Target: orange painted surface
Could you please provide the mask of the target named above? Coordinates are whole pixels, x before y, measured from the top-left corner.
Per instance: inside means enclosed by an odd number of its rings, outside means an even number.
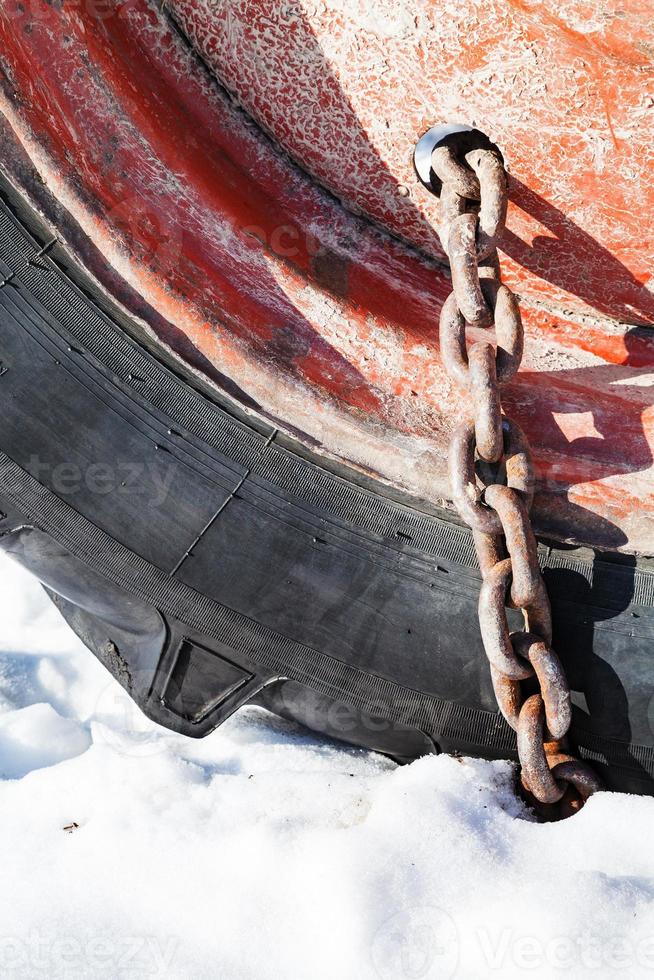
[[[651,4],[634,2],[620,9],[597,0],[565,0],[555,5],[538,0],[449,0],[382,0],[374,4],[346,0],[282,3],[277,0],[225,0],[219,6],[205,0],[170,0],[170,10],[219,78],[253,116],[299,162],[342,199],[434,256],[444,258],[436,233],[438,205],[416,181],[409,148],[434,123],[466,122],[486,132],[502,149],[512,174],[510,232],[504,243],[507,282],[556,308],[591,311],[630,323],[651,323],[654,317],[654,225],[641,217],[654,203],[652,126],[654,121],[654,18]]]
[[[645,90],[643,38],[649,28],[643,12],[604,31],[595,38],[597,57],[571,81],[579,53],[579,28],[558,29],[542,4],[447,5],[448,17],[437,17],[439,5],[380,2],[372,23],[361,27],[362,4],[296,4],[230,0],[219,7],[208,0],[169,0],[206,58],[234,91],[241,64],[241,101],[277,138],[271,143],[218,86],[154,0],[106,0],[101,18],[88,5],[6,2],[0,10],[0,108],[4,116],[2,166],[26,190],[91,272],[170,346],[246,406],[317,449],[426,500],[447,501],[446,455],[450,429],[467,405],[441,369],[437,333],[438,312],[451,287],[436,246],[437,201],[416,184],[410,162],[416,137],[440,116],[472,120],[501,145],[512,167],[512,201],[504,267],[521,296],[527,336],[524,368],[507,390],[505,408],[524,426],[534,446],[540,482],[535,515],[543,532],[604,546],[654,552],[653,414],[654,334],[640,324],[652,321],[652,243],[640,204],[653,189],[644,176],[646,148],[634,102]],[[602,85],[613,85],[609,128],[597,74],[602,57],[609,66],[601,75]],[[357,218],[320,187],[322,182],[376,221]],[[319,180],[293,166],[277,141]],[[361,37],[343,54],[354,24]]]

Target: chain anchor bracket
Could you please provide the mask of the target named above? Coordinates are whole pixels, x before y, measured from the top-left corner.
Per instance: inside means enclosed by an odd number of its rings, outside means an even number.
[[[443,305],[440,317],[440,349],[444,368],[454,382],[468,394],[467,418],[455,426],[448,454],[453,502],[472,531],[482,576],[479,610],[480,631],[499,708],[508,724],[516,730],[522,785],[529,801],[550,819],[570,816],[602,785],[590,766],[567,753],[566,738],[571,722],[571,696],[563,665],[552,648],[551,607],[540,568],[530,514],[534,491],[534,474],[529,443],[519,426],[501,412],[501,391],[519,369],[524,347],[524,334],[518,304],[512,291],[502,282],[497,247],[505,228],[508,198],[508,181],[502,154],[483,133],[467,125],[435,125],[419,139],[414,154],[415,169],[423,185],[441,201],[439,234],[452,271],[452,292]],[[524,630],[509,634],[506,606],[523,610]],[[488,328],[490,341],[467,347],[466,327]],[[525,679],[530,681],[529,692],[521,690]]]
[[[459,191],[463,194],[478,194],[478,184],[475,177],[459,159],[469,150],[480,149],[493,149],[503,165],[504,161],[500,150],[489,139],[483,132],[473,126],[462,123],[435,124],[421,136],[414,149],[413,160],[416,173],[424,187],[436,196],[440,196],[443,184],[449,180],[459,184]]]

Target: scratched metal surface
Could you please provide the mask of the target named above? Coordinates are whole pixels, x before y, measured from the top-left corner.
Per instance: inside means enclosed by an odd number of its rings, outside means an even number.
[[[372,79],[357,99],[344,87],[352,114],[332,117],[329,130],[341,136],[355,115],[360,136],[384,167],[351,184],[348,155],[333,148],[329,180],[312,160],[305,160],[283,132],[270,142],[213,80],[155,0],[108,0],[72,3],[6,0],[0,11],[0,109],[4,115],[2,166],[26,191],[98,281],[174,351],[253,410],[321,452],[420,497],[438,502],[449,497],[445,460],[451,425],[466,409],[441,367],[436,324],[450,282],[436,255],[435,201],[397,192],[413,180],[410,158],[415,133],[433,120],[433,109],[414,107],[410,91]],[[652,294],[642,285],[648,245],[643,227],[637,248],[630,229],[642,212],[629,197],[625,225],[608,221],[606,201],[591,190],[599,176],[590,174],[582,217],[573,184],[560,177],[553,195],[533,163],[541,146],[532,126],[529,146],[525,135],[533,102],[517,87],[512,112],[524,128],[512,134],[510,162],[522,196],[539,207],[540,224],[513,204],[509,225],[534,262],[512,261],[511,281],[522,293],[527,342],[524,369],[506,391],[506,408],[523,425],[535,449],[540,483],[536,501],[538,527],[559,537],[646,552],[654,551],[652,464],[654,353],[651,333],[632,324],[650,319]],[[247,3],[229,3],[228,13],[248,17],[255,45],[245,62],[257,66],[262,89],[269,84],[278,28],[263,25]],[[357,206],[408,241],[420,241],[421,253],[346,209],[279,151],[278,142],[335,191],[340,181],[362,192]],[[382,86],[407,139],[383,142],[366,102]],[[462,62],[455,70],[440,58],[449,93],[442,106],[462,112],[452,101],[460,87],[488,100],[476,79],[480,70]],[[307,96],[281,118],[321,146],[324,121]],[[217,8],[207,2],[175,2],[176,14],[206,19]],[[319,17],[325,5],[310,5],[325,46],[345,36]],[[547,255],[569,278],[558,283],[538,274]],[[475,121],[504,146],[498,123],[476,114]],[[457,34],[446,16],[439,20],[444,52]],[[557,150],[562,166],[574,159],[569,142]],[[586,293],[569,287],[577,275],[589,283]],[[280,86],[268,89],[270,104],[284,98]],[[390,45],[395,27],[379,15]],[[387,205],[377,214],[363,192]],[[340,84],[351,70],[340,65],[334,76]],[[598,229],[603,222],[613,235],[602,239]]]

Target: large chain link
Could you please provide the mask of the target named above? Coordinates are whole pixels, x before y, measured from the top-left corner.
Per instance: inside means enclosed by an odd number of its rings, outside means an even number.
[[[453,288],[442,309],[440,321],[440,347],[444,366],[456,383],[469,392],[472,415],[455,429],[449,451],[450,478],[454,502],[472,532],[482,575],[479,609],[480,629],[500,712],[516,733],[523,789],[545,818],[554,819],[574,813],[602,785],[591,767],[567,753],[566,737],[571,721],[570,689],[561,662],[552,647],[551,609],[538,559],[537,545],[529,517],[534,491],[534,472],[528,439],[517,424],[502,414],[500,390],[518,371],[523,353],[523,328],[516,297],[501,280],[497,246],[505,225],[508,197],[506,172],[498,152],[488,148],[467,150],[459,157],[450,144],[434,149],[431,166],[442,182],[440,238],[450,262]],[[495,328],[495,344],[479,340],[467,348],[466,327]],[[522,610],[525,630],[510,632],[506,606]],[[527,681],[536,693],[524,694],[523,683]]]

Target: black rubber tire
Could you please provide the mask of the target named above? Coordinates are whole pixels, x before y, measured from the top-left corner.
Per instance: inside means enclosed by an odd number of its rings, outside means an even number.
[[[68,620],[152,719],[192,736],[205,735],[243,703],[255,700],[322,731],[408,760],[428,751],[458,751],[488,757],[516,758],[515,736],[498,713],[477,623],[479,577],[469,532],[445,513],[393,499],[382,486],[364,486],[357,475],[319,465],[294,443],[201,386],[96,294],[59,245],[42,251],[48,234],[6,186],[0,204],[0,392],[0,494],[2,546],[41,578]],[[654,758],[651,642],[654,629],[654,572],[648,560],[540,545],[542,564],[553,607],[555,642],[575,694],[571,747],[597,764],[608,787],[644,793],[654,792]]]

